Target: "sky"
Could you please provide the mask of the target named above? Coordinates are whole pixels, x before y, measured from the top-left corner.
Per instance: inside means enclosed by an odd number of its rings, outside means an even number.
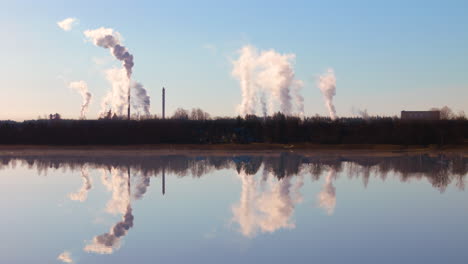
[[[199,107],[215,116],[235,116],[242,99],[239,81],[232,76],[233,63],[239,56],[238,52],[244,45],[251,45],[261,50],[274,49],[278,54],[295,54],[294,65],[295,78],[304,82],[302,93],[306,115],[328,115],[321,92],[317,85],[317,77],[332,67],[336,76],[337,87],[334,102],[338,116],[353,116],[356,109],[366,110],[372,115],[399,115],[401,110],[427,110],[432,107],[450,106],[453,110],[468,112],[468,30],[467,1],[286,1],[127,1],[75,1],[69,0],[45,1],[0,1],[0,56],[4,62],[0,64],[0,120],[17,120],[32,119],[52,113],[59,113],[65,118],[79,118],[82,97],[68,86],[68,82],[85,80],[93,97],[87,118],[97,118],[101,101],[111,87],[104,74],[104,70],[121,65],[109,52],[86,41],[83,31],[103,27],[113,28],[123,36],[123,43],[134,56],[133,79],[143,84],[151,98],[151,113],[161,115],[161,87],[166,87],[166,112],[171,113],[178,107],[189,109]],[[57,22],[70,17],[78,20],[69,32],[58,27]]]

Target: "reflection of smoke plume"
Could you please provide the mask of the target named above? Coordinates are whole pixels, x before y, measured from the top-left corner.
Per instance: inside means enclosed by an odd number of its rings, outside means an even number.
[[[112,198],[107,207],[107,211],[114,213],[119,212],[123,213],[123,217],[121,221],[114,225],[109,232],[98,236],[94,237],[92,243],[85,246],[84,251],[91,252],[102,254],[111,254],[114,250],[120,246],[120,239],[127,234],[128,230],[132,227],[134,218],[132,214],[132,209],[130,203],[130,179],[126,176],[124,171],[116,169],[111,170],[112,177],[111,181],[112,185]],[[104,175],[102,179],[106,179]]]
[[[87,199],[88,192],[92,187],[92,183],[90,178],[89,177],[89,173],[87,168],[82,168],[81,171],[81,175],[83,179],[83,184],[81,188],[77,192],[69,194],[69,197],[71,200],[83,202]]]
[[[336,94],[336,80],[335,75],[333,69],[329,69],[326,73],[319,77],[318,83],[318,87],[319,87],[324,97],[327,108],[331,119],[334,120],[337,118],[336,113],[335,107],[333,104],[333,98]]]
[[[301,197],[298,191],[302,184],[301,178],[292,189],[291,178],[287,177],[279,180],[274,179],[274,177],[269,177],[268,186],[264,186],[267,190],[262,190],[260,194],[258,190],[259,185],[255,181],[253,175],[249,175],[242,171],[239,175],[242,181],[242,190],[240,203],[232,208],[233,212],[233,220],[239,224],[243,235],[249,237],[255,236],[258,229],[262,232],[273,232],[281,228],[293,228],[296,226],[291,222],[291,218],[294,211],[295,203],[301,202]],[[292,196],[296,197],[293,200]]]
[[[69,87],[79,92],[83,99],[80,115],[81,118],[85,118],[85,115],[88,109],[92,96],[92,94],[88,91],[88,87],[85,81],[78,81],[74,82],[70,82]]]
[[[331,168],[325,180],[325,183],[322,190],[319,194],[318,197],[319,203],[319,207],[320,207],[326,210],[329,215],[333,214],[336,204],[336,190],[334,186],[332,180],[336,177],[336,173],[335,169]]]
[[[273,50],[263,51],[259,54],[255,47],[251,46],[245,46],[239,51],[240,55],[239,59],[233,62],[233,67],[232,75],[239,79],[242,93],[242,101],[239,107],[239,111],[241,115],[252,114],[256,114],[257,110],[257,103],[260,101],[263,113],[266,105],[264,98],[265,94],[268,95],[270,112],[276,111],[273,109],[274,101],[279,103],[279,110],[289,116],[292,112],[292,107],[291,88],[294,88],[294,97],[299,113],[303,108],[303,100],[299,93],[301,82],[293,80],[295,76],[292,64],[295,54],[280,54]]]
[[[73,260],[70,253],[67,251],[66,251],[62,253],[57,257],[57,260],[61,261],[65,263],[73,263]]]
[[[136,185],[135,190],[133,197],[138,200],[139,199],[141,199],[146,192],[148,187],[150,184],[150,177],[148,176],[142,176],[138,179],[140,179],[140,182]]]
[[[132,86],[133,96],[132,95],[133,101],[132,99],[133,107],[138,111],[142,110],[143,112],[146,116],[150,115],[149,109],[150,107],[150,98],[147,93],[142,84],[137,82],[132,82]]]
[[[111,254],[115,249],[119,247],[121,237],[125,236],[130,228],[133,227],[133,222],[134,218],[132,214],[132,209],[129,203],[126,210],[126,211],[121,221],[116,224],[111,228],[109,232],[98,236],[94,237],[92,243],[85,246],[84,250],[87,252],[90,252],[102,254]]]
[[[128,179],[126,175],[125,176],[125,171],[113,168],[111,171],[111,177],[110,181],[112,193],[112,199],[108,202],[106,207],[106,211],[113,214],[117,214],[121,213],[124,214],[127,210],[128,205],[130,202],[130,198],[128,190]]]
[[[110,28],[103,28],[103,27],[93,30],[85,30],[84,35],[96,45],[108,49],[110,49],[115,58],[123,62],[124,72],[117,69],[111,69],[106,72],[107,79],[112,83],[112,91],[107,94],[103,100],[102,104],[101,115],[110,108],[115,113],[119,115],[123,115],[125,106],[128,106],[128,89],[130,89],[130,81],[134,64],[133,55],[128,52],[127,48],[121,45],[121,37],[119,33]],[[149,113],[149,107],[150,101],[146,91],[141,84],[137,83],[131,85],[135,90],[136,97],[133,104],[138,110],[140,107],[147,116]]]

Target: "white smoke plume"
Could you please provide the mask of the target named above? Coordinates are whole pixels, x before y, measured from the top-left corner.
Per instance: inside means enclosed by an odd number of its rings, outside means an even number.
[[[89,92],[87,83],[85,81],[81,80],[82,81],[77,81],[69,83],[69,87],[79,92],[82,97],[83,101],[81,108],[80,114],[80,118],[85,118],[85,116],[88,110],[88,108],[92,98],[92,94]]]
[[[323,95],[325,100],[325,104],[329,112],[330,118],[334,121],[337,117],[335,107],[333,103],[333,98],[336,94],[336,78],[333,69],[328,69],[328,71],[318,78],[318,82],[317,84],[321,91]]]
[[[237,78],[238,78],[240,83],[242,96],[242,101],[239,107],[239,111],[241,115],[250,114],[255,114],[256,110],[256,88],[254,84],[254,69],[256,68],[257,60],[258,55],[256,49],[252,46],[245,46],[239,50],[240,56],[238,60],[233,62],[233,68],[232,75]]]
[[[366,120],[370,118],[370,116],[367,110],[367,109],[362,110],[360,109],[355,109],[353,106],[352,111],[353,113],[357,115]]]
[[[121,35],[117,32],[110,28],[104,28],[103,27],[93,30],[86,30],[84,33],[85,36],[97,46],[105,48],[110,49],[111,53],[114,57],[122,62],[127,74],[127,76],[130,80],[132,73],[132,69],[134,65],[133,59],[133,55],[128,52],[127,48],[121,45]]]
[[[298,113],[302,118],[304,115],[304,98],[301,93],[301,91],[304,85],[303,81],[299,80],[295,80],[293,84],[293,88],[292,91],[294,98],[297,103],[297,109]]]
[[[77,22],[77,19],[75,18],[70,18],[72,17],[68,18],[67,18],[61,21],[57,22],[57,24],[62,30],[66,31],[70,31]]]
[[[87,168],[83,167],[81,170],[81,176],[83,180],[83,184],[82,186],[77,192],[69,194],[69,198],[74,201],[78,201],[82,202],[86,201],[89,190],[92,188],[92,182],[89,176],[89,173]]]
[[[101,104],[101,115],[109,110],[110,110],[120,116],[124,115],[124,110],[128,105],[128,94],[130,87],[136,89],[134,99],[132,104],[134,108],[141,110],[147,115],[149,115],[149,111],[150,101],[147,92],[140,83],[131,83],[132,70],[134,65],[133,55],[129,53],[128,49],[122,45],[122,37],[118,32],[110,28],[101,27],[97,29],[84,31],[84,35],[97,46],[109,49],[114,57],[120,61],[122,61],[124,72],[118,69],[111,69],[106,72],[106,76],[112,85],[112,89],[104,98]]]
[[[336,189],[333,185],[333,180],[335,179],[336,175],[336,170],[332,168],[331,168],[326,177],[324,186],[318,196],[318,201],[319,207],[324,209],[329,215],[332,215],[336,206]]]
[[[126,235],[128,231],[133,225],[134,217],[132,213],[132,208],[130,202],[130,179],[124,170],[112,168],[111,171],[112,178],[108,180],[106,175],[103,175],[104,183],[108,188],[112,188],[112,197],[106,208],[109,213],[122,213],[123,215],[122,220],[113,226],[108,233],[107,233],[94,237],[91,243],[87,244],[84,249],[87,252],[91,252],[101,254],[111,254],[115,249],[119,248],[121,238]]]
[[[132,99],[133,97],[132,104],[135,110],[136,109],[138,113],[141,111],[143,112],[145,116],[149,116],[150,114],[149,107],[150,109],[150,98],[146,90],[141,83],[136,82],[132,82]]]
[[[130,81],[127,77],[125,69],[121,68],[113,68],[105,71],[106,79],[112,84],[112,89],[106,95],[103,99],[101,103],[101,111],[100,115],[104,115],[108,110],[110,110],[119,116],[125,115],[124,114],[128,105],[128,92]]]
[[[295,204],[300,202],[302,198],[299,191],[303,183],[301,178],[293,187],[290,176],[279,180],[277,180],[273,175],[269,175],[267,185],[263,186],[255,181],[254,175],[249,175],[242,171],[239,175],[242,182],[242,189],[240,203],[232,207],[233,215],[232,221],[239,224],[241,233],[247,237],[252,237],[256,235],[258,231],[271,233],[281,228],[294,228],[295,226],[291,219],[294,212]]]
[[[57,260],[61,261],[65,263],[73,263],[73,260],[71,256],[70,252],[66,251],[62,253],[57,257]]]
[[[291,115],[293,111],[293,106],[291,92],[294,92],[294,102],[298,112],[303,112],[303,99],[300,95],[300,91],[301,81],[296,81],[293,66],[293,62],[295,58],[295,54],[281,54],[273,50],[263,51],[259,53],[255,47],[248,45],[239,50],[240,55],[237,61],[233,61],[233,66],[232,75],[239,80],[241,88],[242,100],[238,110],[241,115],[252,114],[256,114],[259,104],[264,115],[266,107],[266,99],[268,99],[268,111],[272,113],[277,110],[281,111],[284,115]],[[275,109],[275,104],[279,104],[279,109]]]

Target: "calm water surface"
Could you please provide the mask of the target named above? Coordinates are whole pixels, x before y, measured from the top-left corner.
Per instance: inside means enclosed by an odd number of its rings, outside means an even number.
[[[353,155],[312,155],[288,153],[269,153],[250,155],[223,154],[209,155],[108,155],[100,153],[59,155],[23,155],[0,156],[0,208],[1,212],[0,263],[281,263],[468,263],[468,196],[465,187],[468,170],[468,158],[456,155],[381,155],[377,156]]]

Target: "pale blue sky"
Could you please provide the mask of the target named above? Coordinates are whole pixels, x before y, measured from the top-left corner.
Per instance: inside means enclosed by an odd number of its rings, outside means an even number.
[[[160,114],[160,95],[162,86],[167,86],[167,110],[170,114],[177,107],[201,107],[215,116],[236,114],[236,107],[241,101],[239,84],[230,74],[232,68],[230,60],[236,58],[236,51],[248,43],[262,49],[275,49],[278,53],[296,53],[295,76],[306,83],[303,91],[306,115],[327,114],[321,95],[313,79],[329,67],[334,68],[337,76],[337,95],[335,99],[338,116],[352,115],[352,107],[367,109],[371,114],[394,115],[402,110],[421,109],[445,105],[468,112],[468,30],[468,1],[206,1],[8,1],[0,0],[0,32],[1,36],[0,55],[4,62],[0,64],[0,119],[23,120],[58,111],[68,118],[76,118],[79,114],[81,99],[78,94],[70,90],[58,76],[62,76],[68,81],[85,80],[94,96],[88,117],[95,118],[99,110],[102,97],[111,88],[103,75],[103,70],[118,64],[107,51],[84,41],[83,31],[103,26],[113,28],[123,35],[124,43],[135,56],[134,78],[143,83],[148,90],[152,100],[151,113]],[[79,18],[79,24],[69,32],[62,31],[55,23],[67,17]]]

